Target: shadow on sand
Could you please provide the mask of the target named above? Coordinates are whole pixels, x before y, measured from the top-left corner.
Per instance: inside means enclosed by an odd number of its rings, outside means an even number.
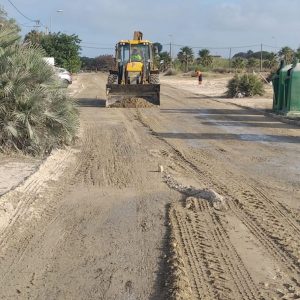
[[[105,107],[106,100],[102,99],[88,98],[79,98],[77,101],[78,106],[81,107]]]

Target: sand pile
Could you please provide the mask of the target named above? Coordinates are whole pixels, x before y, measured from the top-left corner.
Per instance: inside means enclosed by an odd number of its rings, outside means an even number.
[[[155,105],[142,98],[127,97],[129,98],[124,98],[123,100],[116,102],[115,103],[110,105],[109,107],[120,108],[146,108],[155,107]]]

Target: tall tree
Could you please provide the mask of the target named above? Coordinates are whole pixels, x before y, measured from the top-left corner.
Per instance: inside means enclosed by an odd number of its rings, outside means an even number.
[[[21,29],[20,28],[16,23],[14,19],[8,17],[7,13],[0,7],[0,27],[3,27],[13,29],[15,33],[16,33],[20,32]]]
[[[290,47],[286,46],[282,48],[278,53],[279,55],[283,57],[286,63],[288,64],[292,63],[293,59],[294,59],[295,53]]]
[[[63,67],[67,69],[71,72],[76,72],[80,69],[81,63],[80,56],[79,56],[81,48],[80,47],[80,43],[81,41],[78,36],[74,34],[70,35],[58,32],[59,33],[52,33],[48,35],[33,30],[25,36],[25,41],[30,42],[35,45],[37,44],[41,46],[49,57],[54,57],[56,65]]]
[[[95,59],[94,58],[86,57],[85,56],[80,58],[81,60],[81,68],[84,70],[92,70],[96,69],[94,67],[94,63]]]
[[[267,59],[267,58],[270,53],[271,52],[266,51],[262,51],[254,52],[251,50],[246,51],[248,52],[241,52],[237,53],[233,56],[233,60],[234,59],[239,57],[245,59],[253,58],[260,59],[262,54],[263,59]]]
[[[178,60],[179,60],[184,67],[185,72],[189,71],[188,70],[188,65],[194,61],[194,54],[192,48],[185,46],[186,47],[182,47],[177,55]]]
[[[271,52],[268,57],[263,63],[264,68],[269,69],[275,69],[278,65],[278,57],[276,53],[272,52]]]
[[[238,73],[238,71],[242,71],[245,67],[245,63],[244,59],[243,59],[239,57],[237,58],[235,58],[232,62],[232,66]]]
[[[300,59],[300,47],[299,47],[296,52],[296,54],[295,54],[298,59]]]
[[[165,71],[166,69],[170,67],[171,63],[171,58],[169,52],[164,51],[159,54],[160,66],[161,71]]]
[[[210,54],[210,51],[207,49],[201,49],[203,50],[199,50],[199,62],[202,66],[206,67],[210,67],[211,66],[213,62],[213,58]]]
[[[163,48],[163,45],[161,43],[157,42],[156,42],[152,44],[154,45],[153,46],[157,48],[158,53],[162,53],[161,52]]]
[[[25,35],[24,40],[25,43],[29,42],[34,45],[41,45],[41,41],[44,35],[44,33],[36,30],[31,30],[30,32]]]
[[[99,70],[108,71],[114,67],[114,57],[111,55],[100,55],[94,59],[94,65],[97,70]]]
[[[247,62],[247,67],[249,71],[254,71],[257,67],[258,69],[259,63],[260,62],[256,59],[252,57],[250,57]]]

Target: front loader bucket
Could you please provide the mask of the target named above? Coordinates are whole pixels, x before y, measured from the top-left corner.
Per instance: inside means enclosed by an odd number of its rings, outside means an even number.
[[[123,101],[124,99],[133,98],[141,98],[155,105],[160,105],[160,84],[137,84],[129,85],[107,84],[106,87],[107,98],[106,103],[106,108],[114,104],[114,103]]]

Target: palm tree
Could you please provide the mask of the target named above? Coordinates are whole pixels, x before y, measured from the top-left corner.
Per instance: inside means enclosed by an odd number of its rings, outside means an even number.
[[[159,63],[161,71],[165,71],[166,69],[171,67],[171,58],[169,53],[165,51],[166,52],[163,52],[159,53],[159,61],[160,59]]]
[[[259,65],[257,59],[253,58],[249,58],[247,62],[247,67],[249,70],[250,71],[254,71],[258,66]]]
[[[245,67],[245,63],[244,59],[243,59],[239,57],[235,59],[232,62],[232,66],[236,71],[237,72],[242,71]]]
[[[279,56],[282,56],[287,64],[293,63],[292,62],[295,56],[295,52],[289,47],[286,46],[284,47],[278,52]]]
[[[0,6],[0,27],[1,27],[5,26],[6,28],[13,29],[18,32],[22,31],[21,30],[19,26],[16,23],[14,19],[8,19],[7,14]]]
[[[263,64],[264,68],[269,69],[271,70],[276,68],[278,65],[278,57],[276,53],[272,52],[271,51],[268,56],[266,60],[265,60]]]
[[[192,48],[186,46],[181,48],[177,56],[178,60],[185,66],[185,72],[189,71],[188,70],[188,65],[194,61],[194,54]]]
[[[207,49],[204,49],[200,50],[198,54],[199,54],[199,62],[202,66],[206,67],[210,67],[211,66],[213,62],[213,58],[210,54],[210,51]]]
[[[29,42],[33,44],[40,45],[41,39],[44,35],[43,33],[35,30],[33,30],[31,31],[25,35],[24,40],[24,42]]]
[[[0,150],[7,150],[14,149],[23,151],[34,155],[47,153],[54,147],[63,144],[70,143],[76,132],[78,125],[78,117],[74,101],[66,96],[66,92],[57,86],[56,80],[52,68],[46,64],[43,58],[44,52],[35,46],[28,44],[19,44],[19,37],[17,29],[12,26],[7,21],[0,29],[0,41],[1,47],[0,58]]]

